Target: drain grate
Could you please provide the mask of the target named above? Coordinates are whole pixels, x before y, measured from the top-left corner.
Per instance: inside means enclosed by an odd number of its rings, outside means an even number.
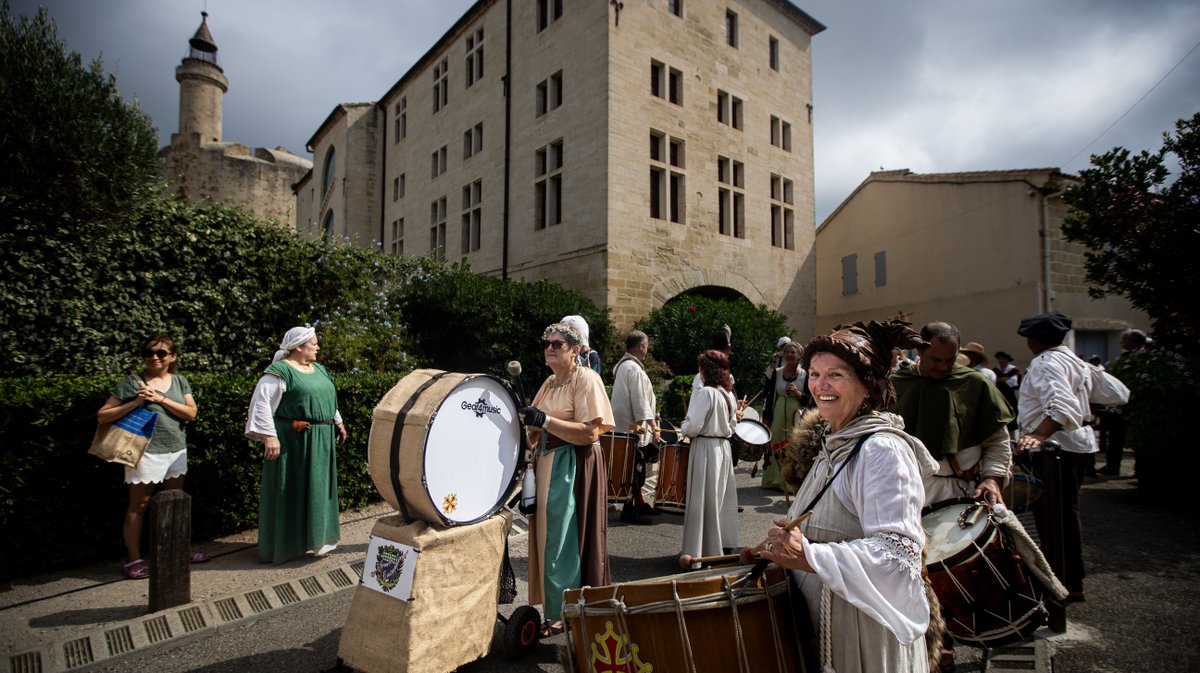
[[[327,573],[328,577],[335,587],[340,588],[347,588],[353,585],[353,581],[348,576],[343,569],[339,568]]]
[[[261,613],[273,609],[265,594],[261,589],[244,594],[250,607],[255,613]]]
[[[361,579],[365,565],[365,561],[358,561],[350,565],[350,566],[354,573]]]
[[[11,673],[42,673],[43,669],[40,653],[35,651],[9,657],[9,669]]]
[[[190,633],[205,628],[207,625],[202,612],[198,605],[181,611],[178,614],[181,620],[185,632]]]
[[[94,659],[92,650],[90,637],[85,637],[64,643],[63,648],[63,655],[66,668],[70,669],[92,663]]]
[[[325,591],[318,580],[315,576],[311,576],[300,579],[300,585],[309,597],[314,597],[325,593]]]
[[[227,622],[234,621],[242,618],[243,615],[234,598],[227,598],[216,601],[214,604],[222,621]]]
[[[274,586],[273,588],[277,596],[283,605],[287,605],[301,601],[300,597],[290,583],[285,583]]]
[[[132,634],[128,626],[121,627],[109,630],[104,633],[106,643],[109,656],[113,656],[132,651],[134,648]]]
[[[165,616],[160,616],[151,619],[147,619],[144,623],[147,637],[150,643],[158,643],[172,638],[172,632]]]

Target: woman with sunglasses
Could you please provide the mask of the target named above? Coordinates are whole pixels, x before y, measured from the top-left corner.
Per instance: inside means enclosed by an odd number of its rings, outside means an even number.
[[[197,406],[187,379],[176,373],[178,355],[173,338],[168,334],[156,333],[142,342],[141,351],[144,367],[140,374],[127,376],[113,390],[97,414],[99,424],[113,424],[138,407],[146,407],[158,415],[154,433],[136,468],[125,468],[125,481],[129,486],[129,500],[123,523],[123,536],[128,557],[122,571],[128,579],[148,578],[149,568],[140,553],[144,514],[157,485],[164,490],[181,489],[187,469],[186,441],[184,423],[194,420],[197,414]],[[203,562],[208,558],[198,552],[192,555],[192,562]]]
[[[581,340],[579,332],[568,324],[554,323],[543,332],[544,363],[552,370],[529,406],[519,410],[531,444],[534,448],[537,491],[537,513],[531,516],[529,543],[529,596],[532,606],[543,602],[546,619],[542,635],[547,638],[563,631],[561,616],[562,596],[564,589],[611,584],[607,547],[607,469],[598,440],[600,435],[614,427],[613,412],[599,373],[577,363]]]

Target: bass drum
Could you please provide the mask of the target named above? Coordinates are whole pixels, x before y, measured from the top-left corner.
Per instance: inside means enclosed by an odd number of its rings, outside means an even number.
[[[381,400],[374,411],[368,446],[368,467],[371,478],[384,499],[408,518],[446,526],[469,524],[485,520],[501,508],[514,491],[525,453],[516,397],[506,383],[485,374],[462,374],[422,368],[404,377]]]

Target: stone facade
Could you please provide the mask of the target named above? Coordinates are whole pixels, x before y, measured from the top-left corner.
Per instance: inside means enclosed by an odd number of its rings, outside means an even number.
[[[353,103],[338,105],[308,144],[316,160],[315,167],[295,184],[297,218],[296,227],[302,234],[311,238],[325,234],[363,245],[372,245],[380,239],[379,215],[381,185],[374,177],[379,175],[378,158],[378,116],[373,103]]]
[[[812,332],[816,305],[811,100],[811,38],[824,27],[783,0],[687,1],[676,16],[667,2],[563,3],[559,17],[553,0],[513,3],[511,26],[506,25],[506,3],[480,0],[375,104],[380,160],[372,165],[364,149],[347,155],[357,164],[377,168],[371,178],[383,207],[377,223],[346,223],[347,230],[378,232],[358,241],[404,255],[438,254],[467,261],[478,273],[525,280],[546,278],[576,289],[610,311],[619,329],[625,329],[674,296],[687,291],[734,292],[785,313],[800,334]],[[321,148],[345,145],[351,118],[334,112],[310,142],[321,166]],[[305,182],[296,193],[299,222],[324,222],[328,211]],[[336,181],[355,170],[338,162]]]
[[[1076,179],[1052,168],[1038,169],[919,175],[906,170],[874,172],[817,229],[817,275],[822,279],[817,296],[817,330],[826,330],[838,324],[861,319],[884,319],[903,311],[915,325],[942,320],[957,325],[965,341],[980,341],[991,353],[1004,349],[1026,363],[1031,355],[1016,330],[1021,318],[1056,309],[1073,317],[1075,329],[1070,342],[1081,355],[1097,354],[1107,360],[1119,353],[1119,333],[1131,327],[1147,328],[1149,318],[1120,297],[1092,300],[1087,293],[1083,246],[1063,239],[1060,225],[1068,209],[1060,196]]]
[[[262,220],[290,228],[296,226],[294,184],[311,170],[311,162],[280,147],[269,149],[222,141],[223,94],[228,90],[228,81],[216,57],[217,48],[208,29],[205,12],[202,24],[190,41],[191,52],[176,69],[176,78],[180,85],[179,131],[171,136],[171,143],[159,151],[166,194],[194,204],[219,203],[241,207]]]

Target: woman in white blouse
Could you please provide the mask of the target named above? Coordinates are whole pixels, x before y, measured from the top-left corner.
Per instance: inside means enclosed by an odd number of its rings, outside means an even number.
[[[870,322],[841,327],[828,335],[815,337],[805,349],[803,365],[808,374],[808,386],[821,417],[827,422],[821,450],[798,492],[789,517],[794,518],[811,507],[812,515],[795,530],[784,530],[785,518],[769,531],[762,557],[792,570],[793,579],[804,595],[818,636],[822,671],[919,672],[929,671],[931,654],[925,643],[931,612],[921,555],[926,538],[920,521],[924,493],[921,474],[934,472],[938,466],[920,441],[904,433],[901,418],[881,411],[895,394],[887,378],[893,347],[910,348],[925,344],[906,322]],[[929,636],[935,647],[940,645],[940,633]]]

